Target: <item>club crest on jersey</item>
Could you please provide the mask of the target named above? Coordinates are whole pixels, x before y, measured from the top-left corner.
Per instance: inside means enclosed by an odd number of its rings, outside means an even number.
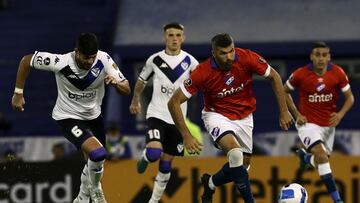
[[[91,69],[91,72],[93,76],[97,77],[99,75],[100,71],[100,69],[96,67],[95,67]]]
[[[234,80],[234,76],[230,75],[226,77],[225,80],[225,84],[228,85],[232,84],[232,83]]]
[[[320,92],[325,88],[325,84],[323,83],[320,83],[316,84],[316,89],[319,93]]]
[[[192,80],[190,79],[185,79],[187,80],[183,80],[185,81],[183,82],[185,87],[191,86],[192,84]]]
[[[181,153],[184,149],[184,145],[182,144],[178,144],[177,147],[178,152]]]
[[[184,71],[185,70],[189,67],[189,64],[185,61],[183,61],[180,65]]]

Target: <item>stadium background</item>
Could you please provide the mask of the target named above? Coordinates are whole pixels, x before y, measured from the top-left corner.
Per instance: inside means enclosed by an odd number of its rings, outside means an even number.
[[[10,101],[14,87],[17,65],[22,56],[36,50],[57,53],[65,53],[73,49],[76,36],[81,32],[88,31],[98,34],[102,49],[110,53],[117,62],[133,88],[140,69],[149,55],[163,48],[162,37],[162,25],[171,21],[178,21],[185,25],[187,39],[183,48],[201,61],[210,55],[210,38],[220,32],[228,32],[233,36],[238,46],[255,50],[266,58],[280,73],[284,81],[295,68],[307,63],[311,44],[314,40],[326,40],[331,48],[333,62],[343,66],[349,77],[356,100],[360,95],[360,24],[357,13],[360,8],[360,2],[355,0],[338,1],[334,0],[301,1],[261,0],[255,2],[247,0],[232,0],[220,2],[215,0],[179,1],[124,0],[120,1],[100,0],[58,0],[50,1],[0,0],[0,114],[13,126],[8,130],[0,130],[0,151],[2,155],[10,149],[29,164],[18,164],[11,170],[12,163],[4,163],[0,177],[0,200],[7,202],[26,202],[29,197],[31,202],[66,202],[68,198],[77,192],[79,168],[65,170],[69,164],[59,164],[55,175],[46,170],[55,163],[42,163],[51,159],[51,146],[62,139],[58,128],[51,118],[51,113],[57,94],[54,76],[47,72],[32,70],[25,88],[26,109],[24,113],[16,113],[11,110]],[[257,110],[255,114],[254,144],[262,147],[258,151],[268,156],[256,156],[250,174],[253,179],[253,186],[257,183],[264,183],[259,192],[258,202],[268,203],[274,201],[274,195],[280,187],[270,183],[275,169],[280,171],[278,176],[285,178],[285,182],[296,180],[296,166],[297,161],[290,149],[297,135],[293,127],[289,133],[279,132],[276,103],[268,81],[256,79],[254,88],[257,99]],[[345,189],[346,202],[360,202],[359,169],[360,107],[357,102],[338,127],[337,140],[339,152],[332,161],[333,169]],[[111,198],[110,202],[143,202],[151,188],[153,176],[152,169],[143,176],[136,175],[134,171],[135,160],[108,163],[105,174],[105,188]],[[199,193],[194,185],[190,185],[190,180],[197,181],[196,174],[217,169],[210,166],[223,163],[223,157],[217,157],[205,134],[206,150],[198,161],[184,159],[175,161],[179,175],[174,184],[179,186],[165,194],[163,202],[197,202]],[[108,122],[117,121],[122,127],[122,133],[128,136],[132,143],[134,160],[140,151],[145,125],[143,115],[135,117],[130,115],[128,109],[131,97],[119,97],[109,88],[104,104],[104,115]],[[201,95],[190,102],[189,117],[200,126]],[[311,202],[329,202],[325,197],[315,198],[316,194],[324,191],[323,186],[315,182],[306,187],[311,195]],[[49,188],[44,190],[43,199],[35,195],[36,185],[47,181],[45,177],[51,179]],[[56,201],[51,197],[53,185],[58,186],[60,193]],[[231,197],[230,191],[227,199],[222,202],[241,202]],[[126,187],[130,180],[138,183],[133,188]],[[61,184],[69,186],[70,190],[61,190]],[[316,173],[310,171],[309,176],[316,180]],[[136,179],[126,179],[123,174],[129,174]],[[119,178],[117,183],[106,181],[113,178]],[[269,165],[261,168],[264,158]],[[152,89],[147,89],[144,95],[149,95]],[[39,174],[43,167],[46,175]],[[346,164],[342,164],[341,160],[347,160]],[[127,194],[131,194],[128,199],[124,199]],[[27,194],[33,194],[31,199]],[[190,168],[188,163],[193,163]],[[23,173],[28,175],[18,176]]]

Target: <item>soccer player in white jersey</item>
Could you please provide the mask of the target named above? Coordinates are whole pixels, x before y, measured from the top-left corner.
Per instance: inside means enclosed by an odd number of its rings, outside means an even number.
[[[57,100],[52,115],[53,119],[59,124],[66,138],[82,151],[87,160],[82,173],[80,191],[73,203],[88,203],[90,199],[94,203],[106,203],[101,185],[101,181],[103,173],[103,167],[106,155],[105,144],[105,134],[101,110],[101,105],[105,90],[105,84],[114,86],[120,94],[129,95],[131,91],[128,82],[110,56],[105,52],[98,50],[98,43],[96,35],[92,33],[83,33],[77,38],[75,51],[64,54],[54,54],[46,52],[36,52],[32,54],[24,56],[20,62],[17,74],[15,89],[12,99],[12,106],[15,111],[24,111],[24,106],[25,102],[23,94],[26,79],[30,71],[30,67],[54,72],[56,80],[58,92]]]
[[[175,23],[169,23],[163,27],[164,33],[165,49],[150,56],[142,70],[135,86],[133,98],[129,109],[132,114],[137,114],[141,112],[140,96],[148,80],[153,76],[153,92],[151,101],[148,107],[146,116],[148,124],[148,131],[146,137],[146,147],[141,158],[138,162],[137,167],[138,173],[143,173],[149,163],[159,160],[159,171],[155,180],[152,196],[149,202],[153,203],[159,201],[166,187],[167,183],[170,178],[171,168],[171,164],[174,156],[183,156],[184,152],[183,141],[181,136],[175,125],[167,108],[167,103],[175,90],[177,89],[184,79],[188,77],[191,70],[195,68],[198,64],[197,60],[185,51],[181,50],[181,46],[185,39],[183,24]],[[181,106],[184,116],[186,114],[187,104]]]
[[[290,77],[284,86],[287,96],[287,103],[290,109],[297,121],[296,126],[300,139],[308,152],[302,149],[298,150],[302,169],[310,165],[317,168],[321,179],[325,185],[334,202],[343,202],[336,187],[329,161],[329,156],[332,151],[335,133],[335,128],[340,122],[344,116],[350,109],[354,102],[354,97],[350,87],[348,79],[341,67],[330,62],[330,49],[325,42],[318,42],[314,44],[310,54],[311,63],[295,70]],[[299,89],[299,110],[295,105],[290,94],[295,89]],[[338,112],[336,107],[339,89],[343,93],[345,100]]]

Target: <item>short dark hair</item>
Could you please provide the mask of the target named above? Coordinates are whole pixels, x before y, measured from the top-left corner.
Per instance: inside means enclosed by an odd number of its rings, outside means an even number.
[[[329,46],[323,41],[316,41],[318,42],[314,42],[312,48],[312,49],[319,48],[329,48]]]
[[[87,55],[93,55],[97,53],[99,48],[97,37],[94,33],[90,33],[86,32],[87,33],[81,33],[78,38],[76,42],[76,47],[80,53]]]
[[[233,43],[233,39],[229,34],[225,33],[221,33],[216,35],[211,39],[212,48],[214,49],[218,47],[220,47],[224,48],[229,46]]]
[[[163,31],[165,32],[167,29],[172,28],[178,29],[180,30],[184,30],[184,26],[181,24],[177,22],[171,22],[163,26]]]

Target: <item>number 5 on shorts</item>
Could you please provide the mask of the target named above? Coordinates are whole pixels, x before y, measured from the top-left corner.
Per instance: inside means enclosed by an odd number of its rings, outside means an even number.
[[[83,134],[83,132],[77,125],[75,126],[71,129],[71,132],[74,136],[79,137]]]

